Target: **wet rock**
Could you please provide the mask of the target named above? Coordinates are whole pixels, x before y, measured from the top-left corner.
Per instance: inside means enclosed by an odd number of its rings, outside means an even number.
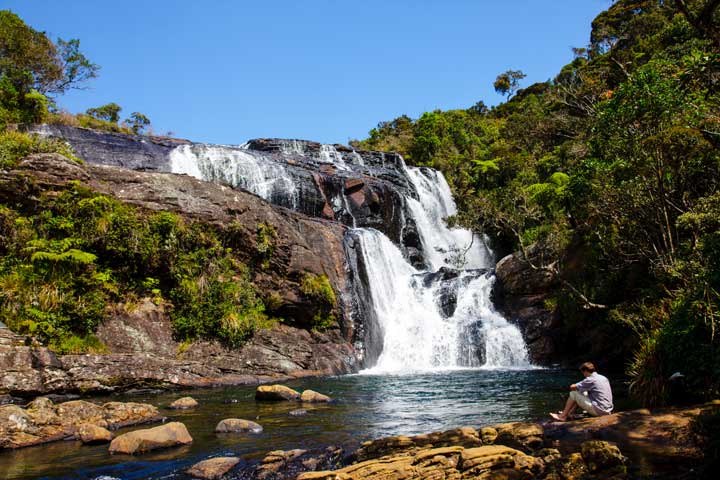
[[[294,416],[302,416],[307,415],[308,411],[305,409],[296,409],[289,412],[288,413],[289,415]]]
[[[239,463],[240,459],[236,457],[218,457],[205,460],[197,463],[185,471],[190,475],[194,477],[206,480],[212,480],[220,478],[235,467]]]
[[[12,405],[0,406],[0,448],[20,448],[70,438],[80,437],[80,429],[93,427],[114,429],[126,426],[161,420],[157,408],[149,404],[113,402],[100,405],[85,401],[78,400],[55,404],[49,398],[40,397],[29,404],[27,409]]]
[[[77,437],[85,444],[89,444],[106,443],[112,441],[112,433],[108,430],[99,426],[91,424],[82,424],[78,429]]]
[[[241,433],[246,432],[259,433],[263,431],[263,427],[257,423],[247,420],[235,418],[229,418],[220,421],[215,428],[215,432],[220,433]]]
[[[325,403],[333,401],[330,397],[320,393],[308,389],[303,391],[300,400],[306,403]]]
[[[167,408],[180,410],[185,409],[190,409],[194,408],[198,406],[198,402],[194,398],[190,397],[183,397],[176,400],[171,403]]]
[[[290,388],[283,385],[261,385],[257,387],[255,397],[257,400],[270,401],[295,401],[300,399],[300,393]]]
[[[157,449],[170,447],[192,443],[193,440],[184,424],[177,422],[171,422],[167,424],[152,428],[133,431],[116,437],[110,444],[109,451],[112,454],[135,454]]]
[[[279,450],[269,452],[262,460],[256,471],[256,478],[259,480],[272,480],[279,472],[287,470],[291,462],[306,454],[308,450],[297,449],[286,451]]]
[[[581,450],[582,457],[591,473],[602,471],[606,473],[612,469],[613,474],[626,473],[625,465],[626,459],[622,454],[617,446],[604,441],[595,440],[582,443]]]
[[[471,427],[464,427],[445,431],[419,435],[411,437],[405,436],[396,436],[383,438],[364,442],[354,455],[355,459],[359,461],[384,457],[390,455],[397,455],[411,450],[417,448],[421,448],[430,446],[437,447],[455,446],[470,447],[480,446],[484,443],[475,429]]]

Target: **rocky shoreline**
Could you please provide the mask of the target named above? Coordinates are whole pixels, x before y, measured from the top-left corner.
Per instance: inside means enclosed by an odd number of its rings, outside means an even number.
[[[542,423],[516,422],[477,427],[466,427],[414,436],[394,436],[363,442],[358,449],[345,450],[342,446],[331,446],[317,452],[300,449],[270,451],[258,462],[249,462],[239,457],[210,457],[180,471],[190,478],[208,478],[279,480],[392,480],[469,478],[488,479],[546,479],[550,480],[651,478],[692,478],[703,458],[702,441],[693,425],[701,415],[720,412],[720,400],[693,407],[627,411],[605,417],[583,419],[564,423],[552,422]],[[0,405],[0,450],[21,448],[60,440],[77,439],[86,444],[111,442],[107,453],[136,454],[193,443],[192,432],[179,421],[161,416],[157,407],[146,403],[122,402],[93,403],[82,399],[56,403],[46,397],[38,397],[24,407],[13,405]],[[256,402],[334,402],[323,394],[309,390],[300,393],[281,385],[257,387]],[[214,431],[221,435],[252,435],[263,431],[262,426],[250,420],[227,418],[219,422]],[[167,407],[178,410],[197,408],[197,401],[184,396]],[[121,435],[113,434],[117,429],[161,422],[160,426],[132,430]]]

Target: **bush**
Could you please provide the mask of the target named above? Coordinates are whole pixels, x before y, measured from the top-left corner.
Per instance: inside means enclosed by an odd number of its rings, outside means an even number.
[[[12,168],[22,159],[30,154],[39,153],[58,153],[80,164],[81,160],[75,156],[73,151],[69,144],[59,139],[46,139],[38,136],[15,131],[4,131],[0,133],[0,168]]]
[[[106,306],[115,302],[150,294],[158,301],[168,299],[172,302],[170,313],[176,335],[184,341],[199,338],[219,339],[233,345],[239,344],[259,328],[268,328],[273,324],[264,313],[265,308],[250,280],[250,272],[221,241],[218,232],[209,225],[187,222],[177,214],[166,212],[147,213],[84,187],[77,182],[72,182],[63,190],[22,197],[26,203],[0,206],[0,315],[14,331],[35,336],[60,352],[103,351],[92,335],[105,314]]]
[[[331,283],[326,275],[318,275],[307,273],[301,278],[300,291],[313,302],[316,310],[312,318],[312,328],[321,329],[326,329],[336,324],[336,318],[333,312],[337,299]]]

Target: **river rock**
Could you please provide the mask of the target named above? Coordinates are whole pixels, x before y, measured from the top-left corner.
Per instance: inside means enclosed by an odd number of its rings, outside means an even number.
[[[15,405],[0,406],[0,448],[19,448],[70,438],[79,437],[79,432],[82,427],[89,428],[89,426],[116,429],[121,427],[162,420],[156,407],[146,404],[127,402],[110,402],[100,405],[87,401],[77,400],[56,404],[46,397],[41,397],[30,403],[26,409]]]
[[[172,422],[164,425],[152,428],[133,431],[116,437],[111,443],[109,449],[109,453],[135,454],[157,449],[164,448],[192,443],[193,440],[184,424],[177,422]]]
[[[300,400],[306,403],[325,403],[333,401],[330,397],[320,393],[308,389],[303,391]]]
[[[257,400],[272,401],[295,401],[300,399],[300,393],[290,388],[283,385],[261,385],[257,387],[255,397]]]
[[[183,397],[176,400],[171,403],[167,408],[174,409],[190,409],[194,408],[198,406],[198,402],[194,398],[190,397]]]
[[[608,470],[614,470],[614,473],[626,473],[625,465],[626,459],[622,454],[617,446],[604,441],[595,440],[584,442],[581,447],[581,451],[582,457],[591,473],[595,473],[599,471],[603,471],[607,473]]]
[[[307,450],[297,449],[285,451],[280,450],[268,452],[257,468],[255,477],[259,480],[270,480],[276,478],[280,472],[286,470],[290,463],[307,453]]]
[[[235,418],[229,418],[220,421],[215,428],[215,432],[220,433],[237,433],[246,432],[259,433],[263,431],[263,427],[257,423],[247,420]]]
[[[95,425],[86,423],[81,425],[78,429],[77,435],[84,444],[106,443],[112,441],[112,433],[108,430],[102,427]]]
[[[206,480],[213,480],[222,477],[239,463],[240,459],[236,457],[216,457],[199,462],[185,471],[191,476]]]

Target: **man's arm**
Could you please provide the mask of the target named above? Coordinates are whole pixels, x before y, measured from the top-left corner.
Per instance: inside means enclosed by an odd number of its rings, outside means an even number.
[[[577,384],[571,384],[570,386],[570,390],[572,391],[576,391],[577,389]]]

